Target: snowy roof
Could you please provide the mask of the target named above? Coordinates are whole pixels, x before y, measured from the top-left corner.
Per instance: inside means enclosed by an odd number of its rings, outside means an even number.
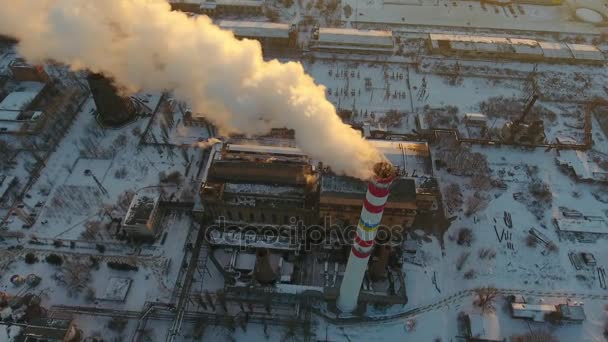
[[[464,42],[475,43],[498,44],[509,44],[509,39],[501,37],[485,36],[468,35],[454,34],[441,34],[431,33],[429,38],[433,41],[438,40],[443,40],[453,42]]]
[[[0,110],[0,121],[17,121],[18,118],[21,112],[17,110]]]
[[[290,25],[281,23],[255,22],[251,21],[234,21],[222,20],[217,24],[223,29],[230,30],[238,37],[256,37],[263,38],[267,37],[272,38],[289,38]]]
[[[569,167],[575,174],[577,178],[584,180],[589,180],[601,182],[608,182],[608,172],[600,168],[594,160],[594,156],[591,152],[567,150],[560,153],[560,157],[556,157],[556,163],[561,166]]]
[[[229,143],[231,144],[226,144],[226,150],[232,152],[262,153],[267,153],[283,155],[289,155],[302,156],[306,155],[303,151],[298,148],[288,147],[275,146],[263,145],[241,144],[233,144]]]
[[[500,337],[500,326],[498,318],[495,314],[488,314],[484,315],[476,314],[470,314],[469,317],[470,321],[471,335],[472,337],[490,341],[502,341]]]
[[[23,90],[14,91],[4,98],[0,104],[0,110],[8,110],[19,111],[25,109],[38,95],[44,87],[44,83],[32,82],[27,82],[28,84],[27,88]]]
[[[530,39],[509,38],[510,43],[511,41],[512,46],[516,53],[523,54],[527,54],[542,55],[543,52],[538,43],[538,41]]]
[[[515,303],[511,303],[512,313],[513,317],[531,319],[538,322],[544,322],[545,314],[558,311],[555,305],[543,304],[535,304]]]
[[[15,177],[14,176],[0,175],[0,198],[4,197],[4,196],[15,179]]]
[[[42,115],[42,111],[28,111],[10,110],[6,110],[0,109],[0,121],[35,121]]]
[[[262,184],[244,183],[225,183],[224,192],[227,192],[237,194],[245,194],[268,195],[272,195],[279,196],[277,195],[288,196],[304,196],[304,189],[300,187],[288,186],[282,186]]]
[[[542,42],[542,40],[539,44],[543,51],[544,56],[550,58],[560,58],[571,59],[573,56],[571,51],[565,43]]]
[[[154,197],[136,194],[133,199],[124,219],[123,224],[128,225],[142,224],[146,224],[153,213],[159,201],[159,197],[157,196]]]
[[[465,119],[468,120],[476,120],[487,121],[487,116],[483,114],[479,113],[466,113],[465,115]]]
[[[325,174],[322,176],[321,187],[322,196],[332,196],[358,198],[363,199],[367,189],[367,183],[361,180],[345,176],[340,176],[329,174]],[[398,178],[393,183],[391,187],[391,193],[389,197],[389,202],[404,202],[414,200],[416,197],[416,184],[414,180],[410,178]]]
[[[565,319],[573,321],[583,321],[587,318],[586,317],[584,310],[583,305],[575,305],[562,304],[558,305],[559,312],[561,312]]]
[[[202,0],[201,3],[201,8],[214,8],[218,6],[234,6],[255,7],[260,7],[264,4],[264,0],[224,0],[206,1]]]
[[[115,301],[119,301],[121,302],[125,300],[131,285],[132,280],[129,278],[111,277],[105,289],[104,295],[102,299],[106,300]]]
[[[256,261],[256,256],[255,254],[247,253],[239,253],[236,258],[234,268],[238,270],[248,271],[252,271],[254,269]]]
[[[600,234],[608,234],[608,224],[605,219],[601,216],[585,216],[578,218],[564,217],[562,212],[554,219],[560,231],[571,232],[589,233]]]
[[[567,44],[575,58],[577,59],[596,60],[601,61],[605,60],[603,53],[596,47],[592,45],[584,44]]]
[[[393,39],[393,35],[391,31],[369,30],[361,30],[345,28],[320,28],[318,42],[321,43],[325,43],[341,45],[368,46],[380,46],[392,48],[394,44]]]
[[[430,152],[427,142],[421,142],[395,141],[383,140],[369,140],[389,161],[403,173],[408,175],[427,176],[432,176],[432,168],[430,156]]]

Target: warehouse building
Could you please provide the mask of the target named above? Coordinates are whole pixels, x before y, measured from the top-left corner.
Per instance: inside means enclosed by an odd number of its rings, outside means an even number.
[[[310,43],[311,50],[316,51],[346,53],[357,53],[364,54],[371,53],[394,54],[395,44],[392,31],[368,30],[362,30],[346,28],[318,28],[313,31],[312,39]]]
[[[474,58],[507,59],[535,62],[541,61],[552,63],[595,64],[602,64],[606,61],[603,54],[596,46],[585,44],[574,44],[554,42],[544,42],[531,39],[504,37],[453,34],[429,34],[429,52],[437,54]]]
[[[200,5],[200,12],[210,16],[233,15],[262,15],[263,13],[264,0],[209,0],[205,1],[203,0]]]
[[[222,29],[231,30],[238,39],[251,39],[259,41],[264,49],[273,48],[291,48],[296,46],[297,42],[297,31],[295,25],[291,25],[282,23],[257,22],[249,21],[237,21],[222,20],[218,24]]]

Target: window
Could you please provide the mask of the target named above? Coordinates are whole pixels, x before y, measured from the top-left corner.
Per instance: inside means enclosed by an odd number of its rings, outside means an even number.
[[[241,210],[240,212],[239,210],[238,215],[239,220],[243,221],[241,220],[243,220],[243,216]]]
[[[251,222],[255,221],[254,213],[250,213],[249,216],[249,221]]]
[[[260,213],[261,220],[262,222],[266,222],[265,215],[264,213]]]
[[[289,223],[289,219],[288,216],[285,215],[284,218],[284,224],[288,224]]]
[[[226,213],[229,220],[232,220],[233,219],[232,212],[229,210],[227,210]]]
[[[275,224],[277,223],[277,218],[276,214],[272,214],[272,223]]]

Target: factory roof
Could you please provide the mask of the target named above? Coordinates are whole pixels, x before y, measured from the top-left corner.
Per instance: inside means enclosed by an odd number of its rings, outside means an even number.
[[[222,20],[217,24],[223,29],[231,30],[237,37],[267,38],[289,38],[290,25],[282,23],[256,22],[250,21],[236,21]]]
[[[24,82],[21,84],[25,86],[25,88],[21,90],[14,91],[4,98],[0,104],[0,110],[18,111],[23,110],[37,97],[44,87],[44,83],[34,82]]]
[[[369,140],[399,171],[402,174],[410,176],[432,176],[432,169],[429,146],[426,142],[410,142],[400,141],[378,140]]]
[[[393,47],[394,44],[393,39],[392,31],[369,30],[361,30],[345,28],[320,28],[318,42],[341,45],[368,46],[376,46]]]
[[[303,185],[307,184],[307,176],[311,171],[311,167],[309,164],[293,163],[272,163],[274,162],[261,163],[257,161],[233,160],[215,160],[210,168],[208,177],[211,182],[257,183],[270,184],[299,185]]]

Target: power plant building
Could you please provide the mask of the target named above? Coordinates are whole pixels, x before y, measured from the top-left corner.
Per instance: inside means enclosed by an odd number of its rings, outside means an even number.
[[[301,294],[320,296],[331,301],[342,298],[342,311],[353,310],[358,300],[368,303],[403,304],[407,302],[404,277],[401,267],[401,241],[378,237],[379,245],[374,247],[375,235],[359,234],[360,239],[353,241],[349,231],[360,224],[362,208],[372,213],[364,221],[379,232],[380,224],[411,229],[419,215],[435,210],[438,195],[432,187],[424,187],[432,178],[428,145],[420,143],[369,140],[391,161],[395,175],[389,196],[381,191],[371,190],[367,182],[336,174],[285,141],[275,138],[269,146],[263,138],[253,142],[243,139],[233,139],[229,142],[216,144],[212,147],[196,211],[214,223],[207,231],[207,240],[214,248],[209,258],[221,272],[225,281],[225,291],[238,300],[251,300],[269,295],[289,301]],[[358,243],[365,249],[365,257],[349,262],[352,245]],[[380,215],[368,204],[379,205],[378,201],[370,196],[370,191],[374,196],[383,198],[384,215]],[[341,295],[340,286],[349,283],[347,294]],[[315,237],[312,230],[324,237]]]
[[[250,225],[290,225],[300,220],[304,225],[328,223],[346,227],[357,223],[367,187],[365,182],[354,178],[324,171],[297,148],[228,143],[224,145],[219,154],[211,162],[207,178],[201,190],[201,200],[205,213],[215,220],[222,219],[226,222],[245,222]],[[438,209],[437,189],[432,174],[428,145],[420,143],[381,141],[371,141],[395,166],[399,176],[394,182],[392,196],[388,201],[382,224],[388,226],[398,225],[405,228],[411,228],[419,212],[432,212]]]
[[[222,151],[221,159],[213,160],[205,183],[201,192],[201,199],[206,212],[216,219],[222,218],[227,222],[245,222],[250,225],[291,225],[295,221],[302,221],[305,225],[314,222],[316,217],[316,198],[315,190],[317,186],[316,175],[308,161],[297,149],[264,147],[258,148],[252,145],[237,145],[227,144]]]

